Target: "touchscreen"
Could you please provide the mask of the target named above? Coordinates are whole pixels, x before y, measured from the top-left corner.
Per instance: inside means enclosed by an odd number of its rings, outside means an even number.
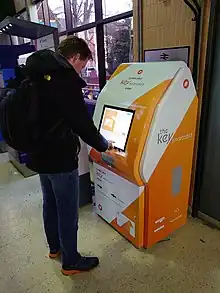
[[[114,146],[119,149],[123,151],[125,151],[127,141],[132,122],[134,114],[134,111],[105,106],[103,112],[102,119],[100,127],[100,133],[108,140],[110,140],[114,142]]]

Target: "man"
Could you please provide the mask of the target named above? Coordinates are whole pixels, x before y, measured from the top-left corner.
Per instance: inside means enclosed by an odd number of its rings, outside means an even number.
[[[98,257],[82,257],[77,250],[78,213],[79,195],[78,156],[80,149],[79,136],[89,145],[101,152],[105,152],[112,145],[100,135],[87,111],[82,94],[82,88],[87,85],[79,76],[81,71],[92,57],[90,49],[84,40],[74,36],[70,36],[60,44],[57,54],[47,50],[35,53],[28,58],[26,66],[28,74],[32,80],[38,81],[38,92],[40,107],[41,128],[44,135],[44,146],[40,152],[29,154],[30,161],[28,165],[29,168],[39,173],[43,194],[43,215],[45,232],[50,249],[49,258],[56,258],[61,252],[62,258],[62,272],[66,275],[71,275],[83,271],[87,271],[97,266],[99,263]],[[39,80],[44,73],[44,82]]]

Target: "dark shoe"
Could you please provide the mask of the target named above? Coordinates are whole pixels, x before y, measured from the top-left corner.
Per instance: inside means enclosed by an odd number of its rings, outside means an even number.
[[[93,269],[99,265],[99,259],[96,257],[81,257],[77,264],[68,266],[63,265],[62,269],[62,273],[67,276],[73,275],[79,273],[89,271]]]
[[[60,251],[59,250],[57,251],[50,251],[49,254],[49,258],[54,259],[60,256]]]

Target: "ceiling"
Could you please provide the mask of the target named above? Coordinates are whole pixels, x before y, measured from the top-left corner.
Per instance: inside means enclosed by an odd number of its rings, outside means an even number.
[[[16,11],[15,10],[14,1],[12,0],[0,0],[0,21],[1,21],[7,16],[11,16],[15,15]]]

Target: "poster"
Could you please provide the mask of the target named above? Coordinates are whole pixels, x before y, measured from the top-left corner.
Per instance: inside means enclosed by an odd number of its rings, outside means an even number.
[[[35,44],[37,52],[39,50],[46,49],[50,49],[54,48],[54,41],[53,34],[52,34],[45,36],[36,40],[35,42],[36,42]]]

